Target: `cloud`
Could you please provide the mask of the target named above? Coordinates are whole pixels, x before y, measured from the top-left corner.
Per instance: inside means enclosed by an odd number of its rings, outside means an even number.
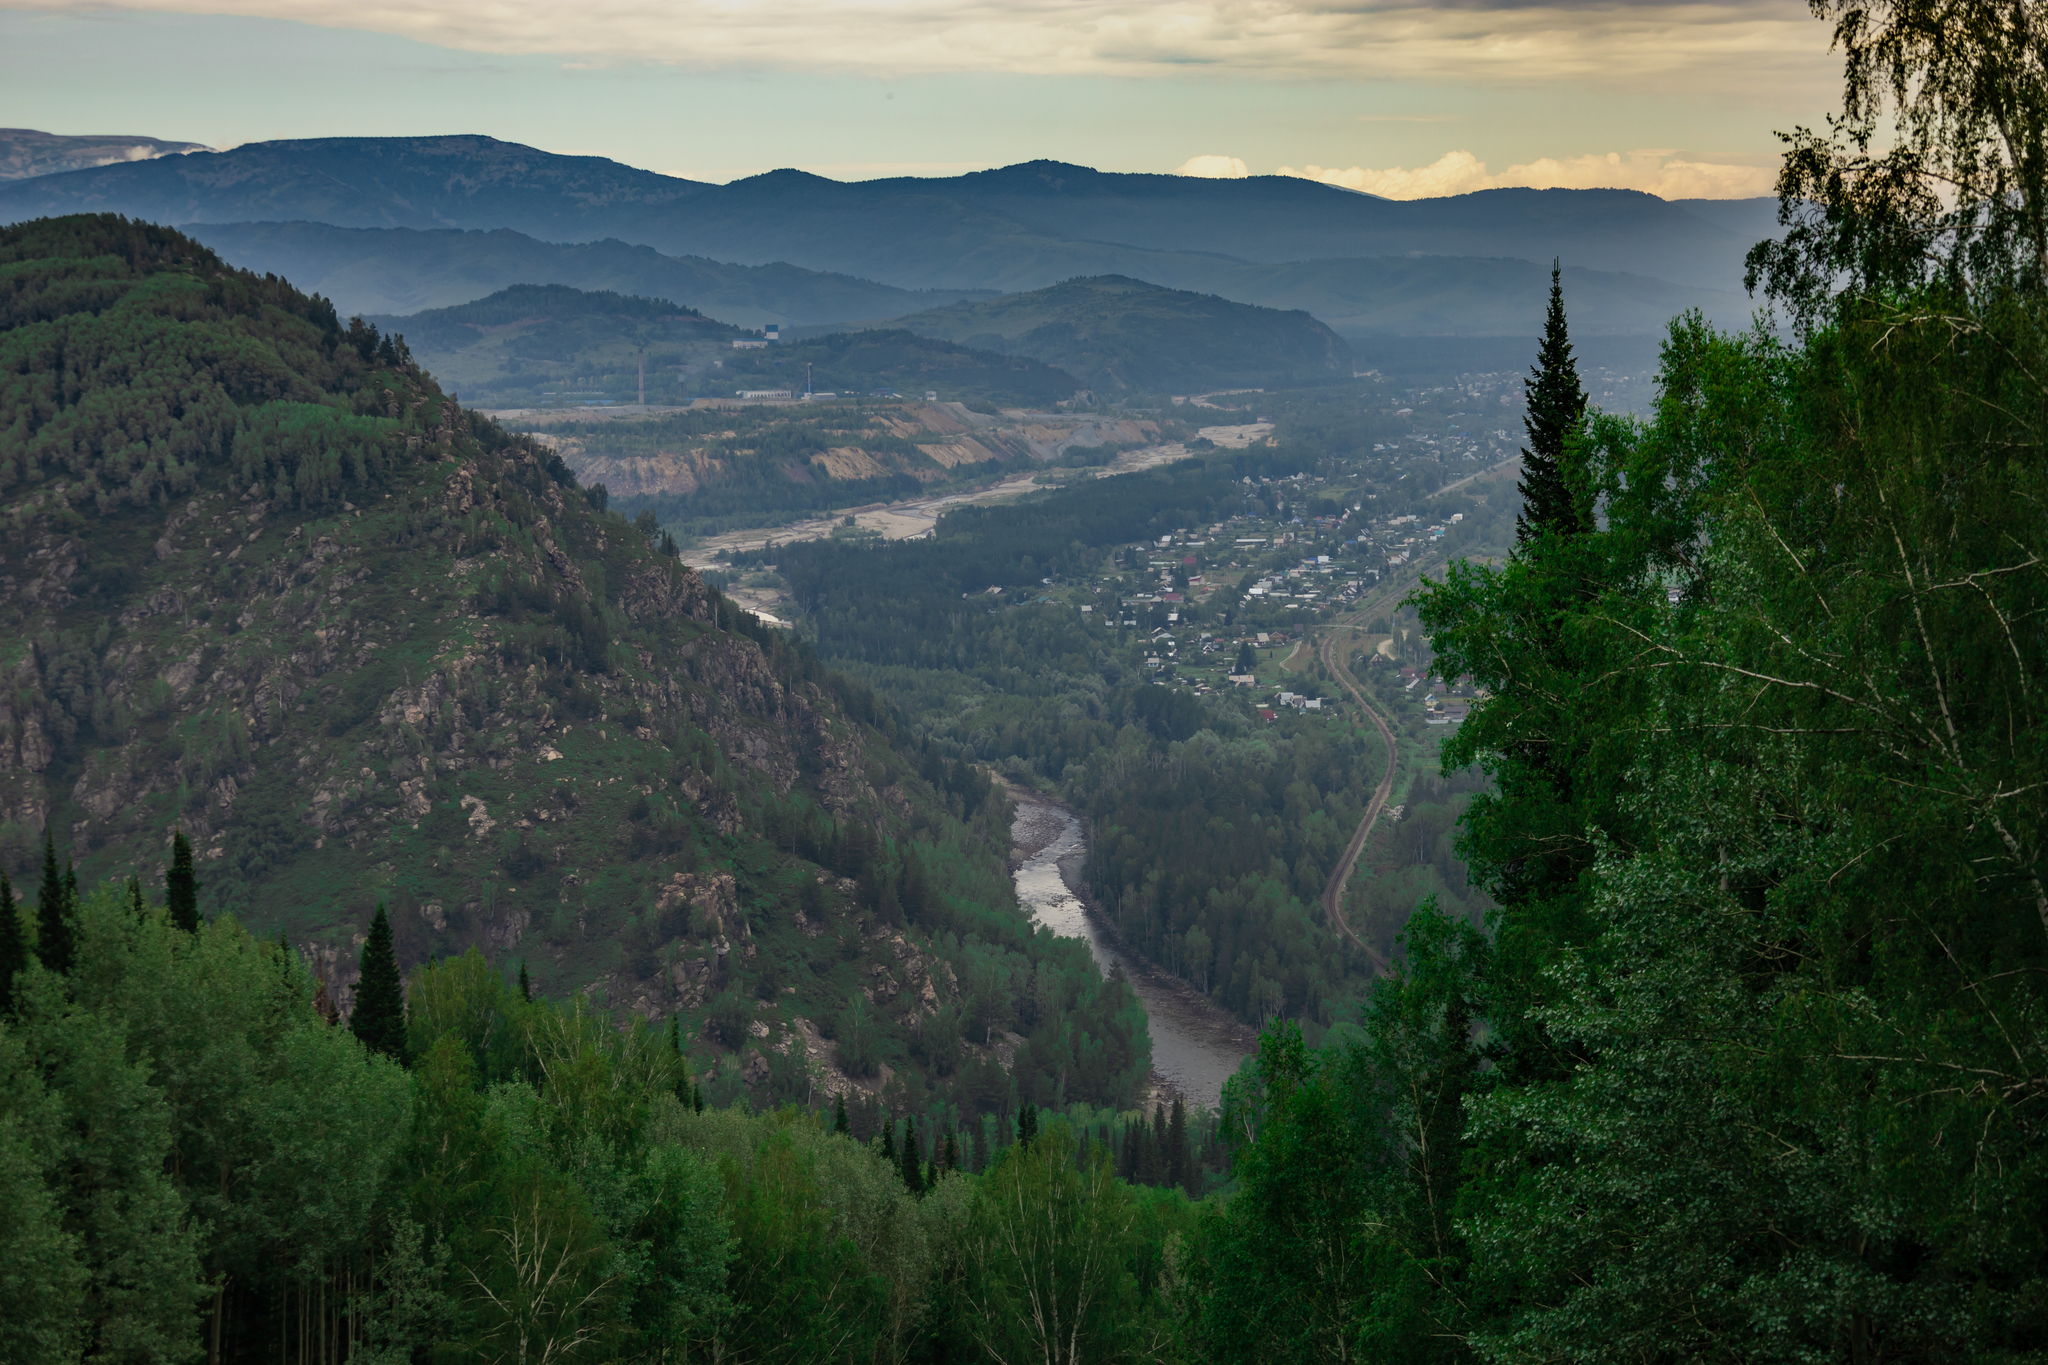
[[[1300,169],[1282,167],[1278,172],[1394,199],[1437,197],[1505,187],[1554,188],[1619,188],[1639,190],[1665,198],[1738,198],[1771,195],[1775,184],[1776,167],[1687,160],[1669,151],[1649,150],[1541,159],[1511,166],[1497,176],[1469,151],[1455,150],[1424,167],[1378,170],[1355,167],[1343,170],[1310,165]]]
[[[1201,178],[1224,179],[1246,178],[1249,174],[1246,163],[1239,158],[1221,155],[1199,155],[1190,158],[1171,173],[1176,175]]]
[[[127,0],[119,9],[252,16],[392,34],[463,51],[550,56],[580,66],[652,62],[690,67],[849,73],[876,76],[971,72],[1127,76],[1227,73],[1283,78],[1375,79],[1521,87],[1569,82],[1609,89],[1782,98],[1789,88],[1830,95],[1840,67],[1826,53],[1827,33],[1799,0],[1695,0],[1633,4],[1604,0],[773,0],[434,0]],[[107,0],[0,0],[5,7],[105,15]]]

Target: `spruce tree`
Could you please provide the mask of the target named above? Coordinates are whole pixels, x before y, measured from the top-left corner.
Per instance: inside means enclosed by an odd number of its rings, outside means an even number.
[[[27,965],[29,952],[27,939],[20,921],[10,881],[4,869],[0,869],[0,1018],[13,1013],[15,999],[14,984],[16,974]]]
[[[172,863],[165,876],[167,914],[173,926],[188,933],[196,933],[199,927],[197,900],[198,885],[194,868],[191,844],[180,828],[174,834]]]
[[[1530,443],[1523,451],[1523,472],[1519,487],[1524,503],[1517,522],[1517,544],[1528,544],[1544,534],[1573,535],[1590,529],[1572,493],[1567,444],[1582,429],[1587,398],[1579,380],[1568,335],[1558,267],[1554,262],[1548,312],[1535,366],[1525,383],[1526,405],[1525,425]]]
[[[882,1156],[884,1161],[892,1165],[897,1164],[897,1155],[894,1137],[895,1124],[892,1118],[884,1122],[882,1126]]]
[[[522,1001],[530,1003],[532,999],[531,985],[526,960],[522,959],[519,970],[518,979],[518,988]]]
[[[1026,1100],[1019,1109],[1017,1121],[1017,1140],[1019,1145],[1028,1149],[1038,1130],[1038,1115],[1035,1106]]]
[[[131,876],[128,886],[130,909],[139,921],[146,916],[146,906],[138,876]]]
[[[844,1091],[835,1094],[835,1105],[833,1122],[831,1131],[835,1134],[851,1136],[850,1122],[845,1103]]]
[[[705,1106],[700,1085],[693,1083],[691,1090],[691,1102],[694,1113],[702,1114]]]
[[[914,1118],[906,1121],[904,1139],[901,1154],[901,1173],[905,1186],[912,1195],[919,1195],[924,1192],[925,1186],[919,1154],[919,1142]]]
[[[677,1061],[675,1094],[686,1109],[691,1105],[694,1087],[688,1060],[683,1044],[680,1015],[671,1015],[669,1020],[668,1035],[669,1044]],[[524,983],[524,963],[522,962],[522,986]]]
[[[1168,1123],[1165,1106],[1155,1101],[1150,1147],[1153,1159],[1151,1177],[1147,1183],[1158,1185],[1170,1184],[1170,1165]]]
[[[1189,1171],[1186,1111],[1181,1097],[1176,1093],[1169,1118],[1167,1132],[1167,1181],[1171,1186],[1184,1187],[1188,1184]]]
[[[75,935],[71,908],[64,878],[58,867],[52,832],[46,828],[43,872],[39,889],[37,955],[46,968],[61,975],[69,972],[75,953]]]
[[[389,922],[383,903],[379,903],[360,960],[360,972],[350,1030],[372,1051],[384,1053],[403,1064],[406,1059],[406,1025],[401,979]]]

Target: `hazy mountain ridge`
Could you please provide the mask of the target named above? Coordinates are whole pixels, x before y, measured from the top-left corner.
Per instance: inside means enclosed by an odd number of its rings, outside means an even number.
[[[31,129],[0,128],[0,182],[11,181],[208,150],[203,144],[162,140],[149,137],[117,135],[59,135]]]
[[[191,234],[243,268],[278,273],[305,289],[332,297],[345,313],[404,315],[465,304],[515,284],[553,284],[665,299],[737,326],[828,322],[841,318],[889,316],[994,291],[909,290],[782,263],[737,265],[696,257],[675,257],[613,239],[571,244],[547,243],[508,228],[423,230],[342,228],[308,221],[196,225]]]
[[[508,229],[562,243],[615,239],[665,253],[757,265],[781,262],[901,288],[1030,290],[1077,276],[1118,274],[1259,303],[1226,277],[1244,266],[1408,256],[1506,258],[1631,275],[1725,296],[1739,290],[1743,255],[1769,229],[1770,201],[1707,208],[1619,190],[1495,190],[1434,200],[1390,201],[1286,176],[1227,181],[1104,172],[1040,161],[958,177],[842,183],[796,171],[778,171],[716,186],[639,171],[597,158],[561,157],[481,137],[274,142],[160,162],[75,172],[0,186],[0,220],[85,209],[119,211],[173,224],[305,220],[355,227]],[[399,301],[388,292],[353,306],[394,313],[460,301],[446,292]],[[493,277],[468,298],[515,281],[618,287],[616,281]],[[805,319],[888,316],[902,309],[843,309]],[[1479,322],[1445,311],[1446,327],[1481,330]]]
[[[985,302],[961,303],[899,319],[903,328],[975,346],[1015,351],[1063,368],[1103,389],[1186,392],[1231,386],[1280,387],[1351,377],[1351,348],[1329,328],[1304,311],[1277,311],[1116,276],[1069,280],[1056,286]]]
[[[1072,375],[1028,357],[975,349],[899,329],[839,333],[814,341],[734,350],[732,341],[751,335],[664,300],[549,285],[516,285],[470,303],[403,317],[371,315],[370,322],[403,334],[416,355],[438,375],[493,407],[533,406],[574,398],[673,404],[699,397],[730,397],[739,389],[812,389],[867,395],[880,388],[919,394],[937,385],[946,399],[1044,407],[1071,398],[1081,385]]]

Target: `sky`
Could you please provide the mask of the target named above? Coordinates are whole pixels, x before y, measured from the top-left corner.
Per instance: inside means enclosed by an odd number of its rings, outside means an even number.
[[[151,0],[129,5],[0,1],[0,125],[61,133],[140,135],[223,147],[274,138],[480,133],[561,153],[597,154],[650,170],[718,183],[788,166],[843,180],[957,173],[1044,157],[1114,171],[1206,175],[1295,174],[1401,199],[1509,185],[1636,188],[1674,198],[1770,194],[1781,130],[1820,123],[1839,98],[1840,68],[1825,25],[1796,0],[1660,3],[1518,0],[774,0]]]

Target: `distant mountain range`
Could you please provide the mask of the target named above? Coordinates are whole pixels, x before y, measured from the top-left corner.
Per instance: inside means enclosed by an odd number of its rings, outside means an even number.
[[[147,137],[121,135],[77,136],[53,134],[29,129],[0,128],[0,181],[9,181],[207,150],[203,144],[169,141]]]
[[[407,314],[466,303],[515,284],[559,284],[669,300],[733,325],[820,323],[853,318],[891,317],[968,298],[995,297],[996,290],[911,290],[782,263],[740,266],[699,257],[675,257],[613,239],[570,244],[547,243],[515,231],[340,228],[312,222],[259,222],[195,226],[189,232],[238,266],[282,275],[302,289],[327,295],[344,313]]]
[[[0,183],[0,221],[94,209],[189,226],[237,263],[273,270],[334,296],[344,308],[391,313],[458,302],[515,282],[555,282],[670,297],[732,321],[870,319],[910,311],[898,303],[858,304],[860,290],[1027,291],[1083,276],[1119,275],[1260,305],[1307,309],[1344,336],[1534,334],[1544,269],[1554,257],[1565,265],[1575,325],[1587,334],[1655,334],[1679,308],[1697,306],[1722,323],[1746,319],[1740,264],[1749,246],[1774,230],[1775,201],[1671,201],[1622,190],[1503,190],[1399,203],[1287,176],[1220,180],[1106,173],[1045,160],[955,177],[841,183],[797,171],[778,171],[719,186],[641,171],[599,158],[561,156],[479,137],[290,140]],[[654,273],[696,257],[690,293],[619,273],[625,262]],[[703,274],[739,267],[784,271],[781,296],[757,292],[771,277]],[[325,234],[283,224],[327,224]],[[705,291],[725,286],[730,305]]]

